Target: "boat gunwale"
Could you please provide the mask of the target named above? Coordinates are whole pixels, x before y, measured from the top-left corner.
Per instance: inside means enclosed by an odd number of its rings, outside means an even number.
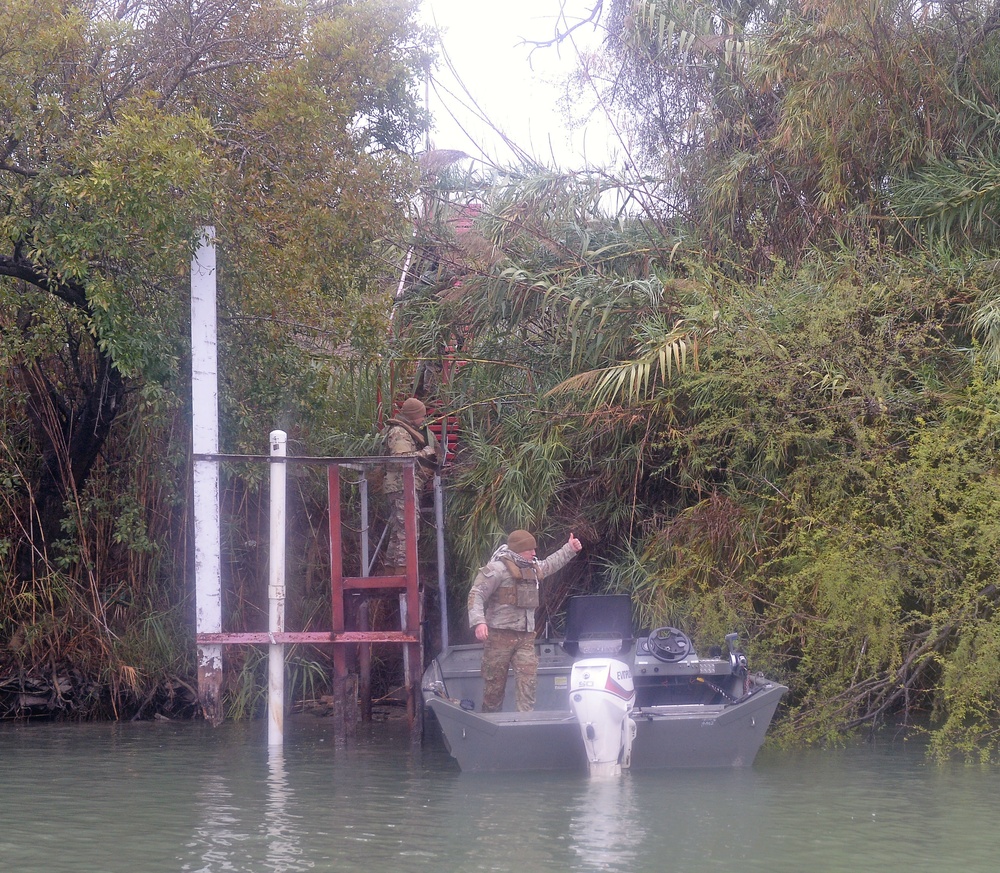
[[[716,704],[687,703],[683,704],[658,704],[636,707],[629,712],[634,720],[655,721],[670,719],[689,719],[700,716],[704,718],[715,717],[741,709],[747,708],[775,694],[782,696],[788,691],[787,687],[778,683],[769,681],[758,689],[736,701]],[[486,722],[498,725],[547,722],[561,723],[575,719],[570,709],[535,710],[524,712],[512,711],[484,712],[465,709],[448,698],[436,695],[427,697],[426,705],[436,704],[463,713],[465,717],[481,719]]]

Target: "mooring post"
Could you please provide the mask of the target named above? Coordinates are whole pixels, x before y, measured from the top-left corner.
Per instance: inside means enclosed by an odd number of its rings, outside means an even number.
[[[441,638],[440,646],[443,652],[449,648],[449,639],[447,597],[447,585],[445,567],[444,527],[444,500],[441,473],[439,469],[434,472],[433,484],[436,537],[436,549],[438,576],[437,580],[439,601],[440,630]]]
[[[192,413],[193,495],[196,607],[196,633],[219,633],[222,629],[221,552],[220,542],[219,477],[217,461],[209,457],[218,453],[218,402],[216,304],[216,256],[214,227],[207,226],[202,229],[200,244],[191,264]],[[198,645],[198,694],[204,717],[215,727],[223,722],[222,681],[222,645]]]
[[[371,673],[372,651],[371,642],[362,642],[358,648],[358,698],[360,702],[360,716],[362,721],[369,724],[372,720]],[[361,522],[361,559],[360,576],[366,579],[370,574],[370,515],[367,472],[363,467],[359,479],[359,487]],[[359,631],[366,632],[370,630],[370,601],[365,593],[357,597],[357,622]]]
[[[286,485],[286,449],[287,437],[284,431],[276,430],[270,433],[270,504],[269,583],[268,590],[269,612],[268,699],[268,746],[279,746],[283,744],[284,692],[284,645],[275,641],[275,634],[284,633],[285,607]]]
[[[341,517],[340,467],[337,463],[328,467],[328,492],[330,547],[332,626],[333,636],[343,635],[346,628]],[[346,645],[341,643],[333,646],[334,666],[332,688],[334,707],[333,716],[335,740],[341,741],[354,732],[356,725],[356,691],[351,689],[348,674]]]
[[[418,743],[422,734],[422,710],[420,704],[420,677],[422,670],[422,656],[421,633],[422,613],[419,596],[419,565],[418,542],[419,507],[415,484],[415,471],[412,463],[403,469],[405,503],[406,583],[405,592],[401,597],[401,630],[414,638],[418,642],[403,644],[404,680],[407,691],[407,715],[412,743]]]

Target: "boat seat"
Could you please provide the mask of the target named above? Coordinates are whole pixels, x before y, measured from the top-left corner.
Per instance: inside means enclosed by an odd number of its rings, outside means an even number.
[[[566,605],[566,633],[562,645],[565,651],[572,656],[585,655],[602,655],[611,656],[624,654],[630,650],[634,642],[631,599],[628,595],[579,595],[568,598]]]

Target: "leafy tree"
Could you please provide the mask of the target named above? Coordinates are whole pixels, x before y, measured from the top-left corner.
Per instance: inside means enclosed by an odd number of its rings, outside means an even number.
[[[925,218],[968,227],[986,213],[997,136],[995,95],[990,85],[996,74],[995,4],[944,3],[927,6],[886,0],[860,7],[854,2],[791,3],[783,0],[731,4],[615,0],[598,6],[606,32],[603,54],[588,59],[580,80],[599,92],[604,105],[614,107],[635,161],[655,174],[657,199],[645,198],[647,208],[669,224],[683,224],[728,269],[768,273],[777,261],[797,262],[814,244],[827,248],[845,238],[862,247],[871,236],[896,235],[901,220]],[[922,184],[901,191],[900,181],[911,176]]]
[[[934,752],[995,758],[996,590],[992,433],[998,339],[994,206],[997,12],[993,6],[823,3],[683,3],[613,0],[585,5],[607,34],[602,51],[585,59],[578,82],[594,85],[632,147],[623,181],[598,172],[555,175],[528,168],[487,179],[448,179],[425,197],[425,271],[404,302],[403,314],[415,325],[405,353],[427,362],[455,349],[451,377],[434,390],[464,415],[466,447],[455,469],[453,511],[468,522],[454,535],[460,580],[510,526],[529,525],[551,537],[575,526],[591,550],[590,574],[570,584],[632,593],[642,624],[685,624],[707,643],[736,627],[750,640],[755,660],[793,687],[782,733],[791,740],[828,741],[895,717],[932,728]],[[457,238],[449,227],[464,188],[478,215],[473,232]],[[546,605],[555,612],[564,589]]]
[[[408,154],[426,124],[415,81],[428,62],[426,36],[414,25],[412,0],[301,2],[230,0],[54,3],[13,0],[0,8],[0,292],[0,348],[4,362],[4,540],[13,605],[40,596],[52,614],[80,591],[100,634],[108,627],[108,592],[117,585],[92,534],[103,486],[93,476],[158,455],[179,463],[165,485],[181,497],[187,426],[174,416],[184,407],[190,259],[201,225],[213,224],[220,241],[220,337],[224,441],[229,451],[260,447],[270,427],[297,423],[293,437],[308,445],[343,401],[329,394],[331,382],[371,361],[385,329],[384,253],[403,213],[413,177]],[[125,420],[154,436],[134,444],[144,458],[128,459]],[[123,530],[115,535],[120,548],[139,545]],[[139,528],[155,521],[137,504]]]
[[[546,615],[554,618],[569,591],[623,591],[632,595],[641,625],[681,624],[707,646],[735,628],[749,641],[755,663],[792,685],[788,714],[777,734],[791,741],[831,741],[860,726],[876,726],[892,718],[933,725],[936,751],[994,755],[992,620],[996,603],[991,458],[994,387],[986,369],[974,370],[969,306],[992,284],[992,273],[939,251],[901,256],[882,243],[804,255],[796,268],[780,265],[754,283],[686,250],[682,239],[660,236],[642,217],[608,211],[614,186],[601,174],[510,173],[491,178],[449,179],[416,247],[427,254],[400,306],[404,355],[427,362],[452,357],[449,378],[424,384],[463,416],[463,447],[451,476],[450,515],[464,521],[452,530],[456,608],[473,568],[511,526],[530,526],[552,545],[571,527],[585,539],[591,560],[547,596]],[[478,215],[469,232],[456,236],[450,216],[470,210]]]
[[[538,529],[544,540],[573,529],[593,545],[613,543],[628,535],[645,509],[646,455],[666,425],[657,420],[652,433],[642,414],[629,406],[654,405],[665,381],[694,364],[700,335],[712,331],[711,288],[701,275],[663,266],[668,250],[662,240],[636,222],[616,220],[605,212],[605,196],[614,195],[598,174],[537,174],[525,177],[513,171],[494,178],[450,179],[442,190],[462,189],[464,196],[445,196],[421,228],[421,250],[430,254],[410,272],[416,281],[400,304],[400,322],[406,324],[401,351],[411,359],[430,361],[452,356],[455,363],[449,378],[429,383],[445,407],[462,411],[464,449],[452,477],[451,515],[464,521],[453,533],[457,579],[465,579],[486,548],[515,526]],[[479,215],[470,234],[455,235],[453,216],[470,208]],[[561,595],[557,591],[548,605],[549,614],[558,611]],[[582,401],[593,387],[600,401],[595,406]]]

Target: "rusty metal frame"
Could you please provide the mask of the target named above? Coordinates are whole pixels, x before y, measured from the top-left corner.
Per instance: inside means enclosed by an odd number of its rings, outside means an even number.
[[[423,658],[421,634],[422,612],[419,594],[417,538],[417,510],[413,459],[407,458],[378,458],[377,463],[397,463],[402,466],[404,493],[406,571],[404,575],[378,576],[344,576],[341,507],[341,467],[358,468],[376,463],[374,458],[281,458],[283,462],[327,465],[331,580],[331,631],[280,632],[197,633],[197,645],[287,644],[333,645],[334,669],[333,682],[335,734],[347,734],[356,720],[348,698],[347,646],[379,643],[403,645],[407,654],[404,662],[406,666],[407,718],[412,735],[418,739],[422,731],[419,682]],[[378,591],[406,596],[405,626],[398,631],[347,630],[344,594],[356,590]],[[272,460],[269,456],[230,455],[198,455],[198,460],[237,461]]]

